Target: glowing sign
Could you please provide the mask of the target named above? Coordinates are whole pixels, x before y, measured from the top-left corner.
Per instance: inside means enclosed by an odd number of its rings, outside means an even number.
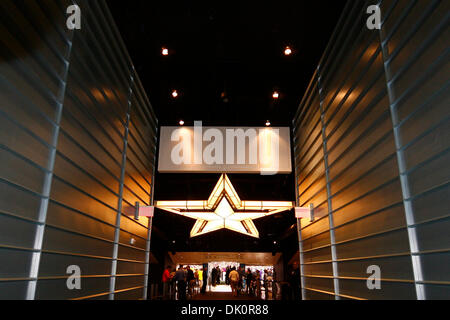
[[[178,172],[200,172],[205,173],[209,172],[224,173],[259,173],[267,175],[281,173],[292,173],[291,160],[290,135],[289,128],[279,128],[265,127],[255,128],[247,127],[243,128],[233,127],[203,127],[199,120],[194,127],[161,127],[158,168],[159,172],[173,173]]]
[[[170,212],[197,220],[189,236],[194,237],[225,228],[237,232],[253,237],[259,238],[259,233],[252,220],[289,210],[293,207],[293,203],[288,201],[242,201],[240,199],[226,174],[222,174],[208,200],[192,201],[156,201],[156,207]]]

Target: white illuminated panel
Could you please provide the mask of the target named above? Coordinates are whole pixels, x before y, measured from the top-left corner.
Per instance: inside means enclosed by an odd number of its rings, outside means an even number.
[[[162,126],[160,132],[158,171],[165,173],[194,172],[209,173],[244,173],[267,174],[287,174],[292,172],[290,137],[290,127],[230,127],[174,126],[168,127]]]

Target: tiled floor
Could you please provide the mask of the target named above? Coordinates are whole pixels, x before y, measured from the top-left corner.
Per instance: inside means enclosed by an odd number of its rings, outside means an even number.
[[[195,296],[194,296],[192,300],[259,300],[255,297],[245,295],[241,295],[237,297],[233,297],[231,290],[231,287],[228,285],[219,285],[214,287],[208,288],[209,291],[204,294],[199,294]]]

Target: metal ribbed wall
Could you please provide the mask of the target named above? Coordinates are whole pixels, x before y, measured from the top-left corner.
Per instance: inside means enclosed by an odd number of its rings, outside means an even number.
[[[349,1],[294,119],[295,160],[298,202],[299,206],[315,205],[315,218],[313,222],[302,219],[300,237],[300,252],[303,299],[437,299],[450,297],[449,178],[449,127],[448,25],[449,5],[448,1],[368,1]],[[369,30],[366,26],[367,6],[379,3],[382,11],[382,30]],[[381,270],[381,290],[369,290],[367,286],[367,267],[377,265]]]
[[[107,7],[104,1],[76,1],[82,12],[81,30],[68,31],[66,25],[66,8],[74,2],[67,0],[13,1],[5,0],[0,3],[1,63],[0,155],[2,164],[0,171],[0,299],[138,299],[146,297],[150,242],[149,221],[146,217],[137,221],[125,214],[139,201],[142,206],[152,203],[157,124],[155,116]],[[79,265],[82,274],[81,290],[69,290],[66,285],[67,275],[66,270],[69,265]]]

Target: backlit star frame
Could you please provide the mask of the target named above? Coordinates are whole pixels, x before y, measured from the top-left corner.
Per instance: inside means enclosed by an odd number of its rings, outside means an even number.
[[[180,201],[156,201],[155,206],[160,209],[197,220],[190,233],[191,238],[198,236],[225,228],[237,232],[259,239],[259,233],[252,220],[289,210],[294,207],[293,202],[287,201],[244,201],[240,199],[226,174],[222,174],[208,200]]]

